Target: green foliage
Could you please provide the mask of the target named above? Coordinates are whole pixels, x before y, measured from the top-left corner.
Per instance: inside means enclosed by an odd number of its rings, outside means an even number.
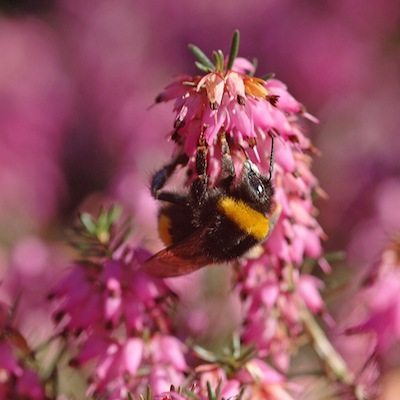
[[[125,243],[132,231],[131,222],[131,216],[121,221],[122,209],[120,206],[111,206],[108,210],[100,209],[97,219],[90,214],[85,212],[79,215],[81,226],[74,229],[77,237],[71,244],[79,251],[82,257],[86,259],[91,258],[100,258],[107,257],[111,258],[115,252]]]

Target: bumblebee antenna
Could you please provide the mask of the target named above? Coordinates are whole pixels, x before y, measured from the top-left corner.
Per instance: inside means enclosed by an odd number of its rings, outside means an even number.
[[[238,144],[238,145],[245,155],[247,160],[248,160],[250,159],[248,154],[245,148],[240,144]]]
[[[271,148],[271,154],[269,170],[269,177],[268,181],[270,182],[272,179],[273,168],[274,162],[274,136],[271,136],[272,141]]]

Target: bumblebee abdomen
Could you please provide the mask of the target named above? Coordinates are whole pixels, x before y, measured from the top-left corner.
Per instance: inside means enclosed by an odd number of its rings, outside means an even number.
[[[191,235],[195,231],[191,222],[192,218],[191,208],[179,205],[172,204],[164,206],[160,210],[158,220],[158,225],[159,235],[161,239],[167,247],[177,244]]]
[[[267,236],[269,229],[269,219],[259,212],[253,209],[241,200],[236,199],[232,197],[223,197],[218,200],[217,206],[219,210],[241,230],[253,238],[258,242],[262,241]]]
[[[265,239],[269,230],[269,219],[259,212],[253,209],[243,201],[230,196],[218,197],[213,207],[214,217],[213,221],[209,225],[201,241],[205,254],[216,263],[230,261],[241,257],[254,246]]]

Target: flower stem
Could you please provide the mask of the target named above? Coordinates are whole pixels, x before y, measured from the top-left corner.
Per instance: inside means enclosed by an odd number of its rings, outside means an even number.
[[[340,381],[347,386],[354,386],[354,375],[350,372],[346,363],[338,352],[334,348],[319,325],[310,311],[309,311],[304,304],[300,314],[305,328],[311,337],[314,347],[320,358],[327,363]]]

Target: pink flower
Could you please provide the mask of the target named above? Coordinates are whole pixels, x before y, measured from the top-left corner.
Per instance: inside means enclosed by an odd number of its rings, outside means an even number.
[[[318,289],[322,289],[324,286],[323,282],[317,278],[311,275],[307,275],[303,274],[296,278],[297,282],[294,284],[297,286],[297,290],[300,296],[304,301],[306,305],[312,313],[316,313],[321,311],[326,307],[323,301],[320,293]]]
[[[399,356],[398,345],[400,341],[400,303],[398,294],[400,290],[400,237],[396,233],[386,246],[381,255],[379,262],[373,267],[366,284],[355,296],[353,311],[347,316],[345,324],[347,334],[351,335],[344,344],[356,340],[360,345],[364,342],[364,347],[369,347],[367,352],[364,348],[362,352],[372,359],[372,355],[376,355],[379,369],[383,369],[397,367]],[[373,379],[369,379],[371,387]],[[364,358],[357,356],[356,360]]]
[[[40,381],[38,375],[34,372],[29,370],[25,370],[23,375],[19,378],[17,382],[16,389],[17,394],[23,398],[28,398],[31,400],[45,400],[46,398],[43,386]]]
[[[400,271],[395,271],[389,273],[362,292],[360,300],[362,299],[367,307],[368,315],[364,322],[350,330],[353,331],[372,331],[376,333],[377,337],[377,344],[378,350],[382,353],[386,353],[400,341],[400,303],[398,298],[398,294],[400,290]]]
[[[129,338],[122,344],[117,343],[115,342],[110,344],[100,358],[95,368],[94,377],[96,383],[95,387],[97,392],[102,393],[106,391],[108,387],[111,387],[122,380],[126,373],[134,378],[141,363],[144,347],[143,341],[138,338]]]
[[[202,394],[202,398],[208,399],[207,392],[207,383],[209,383],[214,391],[215,393],[220,384],[220,396],[224,398],[230,398],[236,396],[240,393],[240,381],[237,379],[228,378],[226,373],[223,369],[215,368],[209,366],[204,365],[198,367],[198,371],[202,371],[199,381],[200,387],[200,393]]]
[[[255,400],[261,398],[269,399],[270,398],[278,400],[294,400],[285,389],[286,384],[284,376],[280,374],[263,361],[257,358],[246,363],[245,368],[237,374],[239,380],[243,383],[247,383],[249,387],[247,394],[249,398]]]
[[[185,346],[177,338],[156,334],[146,342],[141,338],[137,337],[128,338],[124,341],[106,340],[98,335],[89,337],[84,347],[72,364],[74,366],[78,366],[90,360],[93,355],[100,356],[97,362],[91,377],[91,384],[87,393],[114,393],[117,399],[128,391],[140,393],[149,384],[153,392],[157,395],[169,390],[172,383],[177,387],[183,384],[184,372],[189,370],[183,355],[186,350]],[[144,372],[138,373],[142,367]]]
[[[162,320],[161,309],[156,306],[156,300],[167,294],[167,289],[163,282],[147,276],[138,268],[137,261],[135,258],[129,265],[122,261],[112,260],[104,261],[103,264],[95,267],[78,263],[72,268],[70,273],[55,289],[52,296],[63,300],[54,315],[58,322],[66,315],[68,320],[65,324],[64,329],[73,331],[87,329],[96,324],[100,324],[109,328],[118,326],[122,318],[125,320],[128,332],[142,331],[146,325],[153,324],[152,319]]]
[[[206,91],[210,106],[211,110],[218,110],[219,106],[220,106],[225,87],[225,81],[223,76],[218,72],[213,72],[201,78],[197,86],[197,91],[199,91],[202,85],[205,84]]]
[[[18,362],[13,353],[10,344],[5,341],[0,341],[0,364],[1,368],[5,369],[5,370],[10,372],[17,376],[21,376],[23,373],[23,369],[19,366]]]
[[[165,364],[154,364],[150,369],[148,380],[148,382],[154,394],[159,395],[169,390],[171,386],[171,384],[177,387],[181,386],[184,382],[185,375],[181,372],[174,369],[171,365]]]
[[[156,334],[151,338],[147,350],[148,364],[152,365],[149,375],[149,382],[154,393],[158,395],[168,390],[172,383],[176,388],[182,385],[184,381],[184,373],[188,371],[188,366],[184,357],[184,353],[186,353],[187,349],[185,345],[175,337]]]
[[[172,336],[166,336],[155,334],[152,338],[150,342],[150,346],[149,351],[151,355],[152,361],[156,364],[169,364],[173,366],[177,371],[187,371],[188,367],[183,354],[188,350],[184,344],[176,338]]]

